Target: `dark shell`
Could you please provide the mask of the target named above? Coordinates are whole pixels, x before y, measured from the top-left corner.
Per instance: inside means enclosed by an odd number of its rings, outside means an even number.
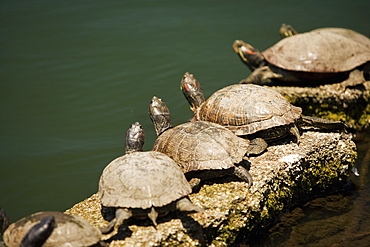
[[[60,212],[39,212],[26,217],[10,225],[4,234],[4,240],[7,246],[11,247],[15,246],[19,246],[23,238],[32,227],[44,218],[48,216],[54,216],[56,224],[55,228],[43,246],[48,247],[60,246],[63,247],[72,247],[89,246],[98,243],[101,237],[101,233],[99,229],[91,225],[85,220],[79,217],[65,214]]]
[[[276,66],[287,70],[296,71],[322,73],[333,73],[349,71],[365,63],[370,60],[370,39],[363,35],[351,30],[338,28],[322,28],[305,33],[299,34],[283,39],[262,53],[266,61]]]
[[[250,84],[239,84],[226,87],[217,91],[211,96],[197,109],[196,116],[197,120],[207,121],[220,124],[224,126],[239,136],[244,135],[252,134],[259,131],[279,126],[284,126],[295,122],[300,118],[302,109],[294,106],[280,94],[273,90],[261,86]]]
[[[241,162],[249,144],[248,140],[237,137],[229,130],[217,124],[201,121],[196,121],[182,124],[167,130],[158,137],[154,144],[153,150],[165,153],[175,161],[181,168],[184,173],[201,170],[216,170],[227,169],[233,167],[235,163]]]
[[[135,152],[121,156],[112,161],[103,171],[99,183],[99,196],[103,206],[110,207],[140,208],[144,209],[153,207],[161,207],[190,194],[191,189],[184,175],[175,162],[166,155],[159,152],[150,151],[148,152]]]

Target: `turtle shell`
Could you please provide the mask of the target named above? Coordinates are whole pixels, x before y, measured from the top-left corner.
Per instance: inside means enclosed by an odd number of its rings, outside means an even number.
[[[370,61],[370,39],[363,35],[351,30],[338,28],[322,28],[305,33],[299,34],[283,39],[262,53],[266,61],[280,68],[293,71],[321,73],[336,73],[349,71],[369,61]]]
[[[159,152],[150,151],[148,152],[135,152],[127,154],[117,158],[107,165],[103,171],[99,183],[99,195],[102,205],[108,207],[115,207],[138,208],[144,209],[153,207],[161,207],[169,204],[174,201],[190,194],[191,189],[184,175],[175,162],[170,158],[164,154]]]
[[[219,170],[234,167],[234,163],[238,163],[241,162],[249,144],[248,140],[237,137],[229,130],[217,124],[201,121],[195,121],[182,124],[167,130],[160,135],[154,143],[153,150],[165,153],[175,161],[181,168],[184,173],[201,170]]]
[[[207,121],[219,124],[224,126],[239,136],[252,134],[258,131],[264,130],[275,127],[288,125],[297,121],[301,115],[302,109],[293,105],[279,93],[271,89],[252,84],[239,84],[226,87],[217,91],[206,100],[196,111],[195,116],[197,120]]]
[[[34,225],[38,223],[44,218],[50,216],[54,216],[55,220],[56,226],[51,234],[42,247],[52,247],[56,246],[67,247],[71,247],[90,246],[99,242],[101,237],[101,233],[99,229],[91,225],[85,220],[79,217],[65,214],[60,212],[39,212],[23,218],[9,226],[5,232],[3,237],[7,246],[12,247],[19,247],[23,238]]]

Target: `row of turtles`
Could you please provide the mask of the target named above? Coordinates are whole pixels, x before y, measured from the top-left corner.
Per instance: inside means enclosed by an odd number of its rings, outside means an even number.
[[[231,85],[215,92],[209,99],[205,100],[200,83],[187,71],[181,81],[181,89],[195,114],[191,121],[172,127],[170,112],[166,104],[159,98],[154,95],[149,106],[149,114],[158,137],[151,151],[142,152],[145,135],[141,123],[135,122],[126,133],[126,154],[113,160],[103,171],[99,183],[99,195],[102,205],[102,215],[109,223],[106,227],[101,229],[103,233],[109,233],[114,229],[118,229],[129,218],[149,218],[156,227],[157,217],[171,211],[178,210],[185,212],[203,212],[202,208],[193,204],[187,195],[200,189],[202,181],[229,175],[234,176],[252,186],[254,180],[248,171],[248,167],[252,165],[248,160],[248,155],[258,155],[265,151],[269,142],[290,135],[294,135],[298,143],[300,139],[300,133],[298,127],[304,124],[309,124],[317,127],[331,129],[344,129],[344,123],[309,117],[301,116],[301,108],[293,106],[281,95],[273,90],[256,85],[248,84]]]
[[[40,212],[24,218],[10,225],[4,211],[0,209],[0,231],[7,246],[105,246],[100,236],[118,228],[130,218],[149,218],[156,227],[158,218],[174,210],[185,212],[203,212],[202,208],[192,203],[188,196],[193,192],[199,190],[202,180],[207,180],[226,175],[232,175],[252,186],[254,180],[247,170],[252,165],[248,160],[248,156],[262,154],[272,141],[291,135],[298,144],[300,140],[299,126],[306,124],[329,129],[344,129],[344,123],[303,116],[301,108],[292,105],[281,95],[275,91],[258,85],[248,84],[232,85],[217,91],[206,100],[200,84],[191,73],[185,73],[181,81],[181,89],[194,113],[192,121],[172,127],[170,112],[165,103],[157,97],[152,98],[149,108],[149,114],[158,137],[151,151],[143,151],[145,136],[142,126],[137,122],[133,123],[126,134],[126,153],[109,163],[103,171],[99,181],[99,196],[101,201],[103,218],[109,222],[107,226],[99,230],[81,218],[58,212]],[[241,41],[235,41],[233,47],[242,60],[257,74],[243,82],[263,83],[291,78],[293,74],[296,82],[299,75],[304,74],[311,80],[315,80],[318,73],[331,74],[339,73],[339,67],[347,74],[353,70],[361,70],[366,77],[368,72],[369,56],[369,42],[351,30],[339,29],[323,29],[300,35],[294,29],[285,26],[280,33],[288,34],[293,37],[283,38],[279,49],[271,48],[261,54],[255,49]],[[315,62],[314,56],[319,56],[312,50],[308,53],[312,55],[311,60],[301,60],[302,55],[294,54],[290,49],[280,52],[285,48],[297,45],[296,37],[307,36],[309,40],[306,44],[314,42],[319,33],[329,44],[339,42],[346,47],[352,42],[359,42],[356,49],[344,50],[336,64],[329,69],[329,61],[323,62],[327,71],[313,71],[299,72],[298,67],[285,67],[280,64],[285,60],[293,64],[303,61],[301,65]],[[353,61],[357,61],[351,68],[339,65],[344,58],[344,53],[352,52]],[[273,77],[265,76],[266,69]],[[300,47],[296,52],[300,52],[307,48]],[[337,40],[329,35],[338,34]],[[252,78],[261,78],[260,82]],[[278,61],[274,57],[282,57]]]

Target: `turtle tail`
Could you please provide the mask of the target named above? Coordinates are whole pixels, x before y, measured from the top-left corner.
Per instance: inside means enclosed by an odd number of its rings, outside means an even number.
[[[148,213],[148,217],[150,218],[156,228],[157,224],[156,220],[158,216],[158,212],[154,209],[156,208],[152,206],[150,212]]]

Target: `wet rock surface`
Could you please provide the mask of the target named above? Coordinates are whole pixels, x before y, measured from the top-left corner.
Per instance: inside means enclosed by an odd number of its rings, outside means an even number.
[[[227,246],[234,242],[242,230],[244,236],[248,236],[248,232],[275,221],[287,209],[296,203],[323,194],[332,193],[347,184],[351,169],[355,162],[357,154],[355,145],[351,140],[349,135],[341,133],[329,133],[321,132],[315,129],[304,129],[300,144],[292,143],[288,140],[271,145],[266,152],[259,156],[250,158],[251,164],[250,172],[254,179],[254,185],[248,189],[247,183],[238,181],[233,178],[228,178],[203,185],[198,193],[190,195],[192,201],[205,209],[205,213],[197,213],[186,215],[176,212],[159,219],[157,229],[153,226],[149,220],[129,220],[125,226],[105,237],[111,246]],[[100,203],[95,193],[89,198],[73,206],[67,213],[81,216],[97,227],[104,227],[107,223],[100,215]]]
[[[365,81],[365,82],[352,86],[345,86],[340,83],[323,85],[314,87],[279,86],[267,87],[277,91],[289,100],[293,105],[301,107],[304,115],[320,117],[335,120],[339,120],[345,122],[350,127],[360,132],[370,130],[370,81]]]

